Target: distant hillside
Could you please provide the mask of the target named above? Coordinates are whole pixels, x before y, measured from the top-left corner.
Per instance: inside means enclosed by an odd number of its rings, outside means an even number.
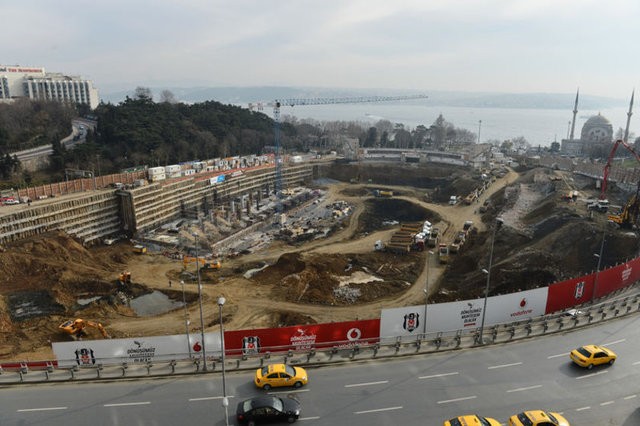
[[[434,106],[466,107],[481,108],[500,108],[557,109],[572,109],[575,101],[575,93],[483,93],[440,91],[423,91],[380,89],[348,89],[301,87],[233,87],[151,88],[154,95],[158,96],[162,90],[170,90],[180,101],[190,103],[202,102],[212,100],[226,104],[245,106],[252,102],[265,102],[277,99],[296,98],[335,97],[406,95],[411,94],[425,94],[429,96],[429,103]],[[628,100],[581,94],[579,104],[581,110],[595,110],[628,105]],[[105,102],[116,103],[122,102],[126,96],[132,97],[134,93],[134,87],[129,91],[106,93],[102,95]]]

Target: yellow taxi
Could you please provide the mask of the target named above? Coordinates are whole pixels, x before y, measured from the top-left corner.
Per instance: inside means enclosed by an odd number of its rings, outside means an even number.
[[[307,372],[303,368],[286,364],[272,364],[263,367],[256,370],[254,382],[257,387],[267,390],[276,387],[292,386],[298,388],[308,383],[308,379]]]
[[[587,345],[575,349],[570,353],[570,357],[573,362],[582,367],[586,367],[587,369],[591,369],[596,365],[607,364],[612,365],[618,356],[612,351],[606,347],[595,345]]]
[[[546,412],[542,410],[532,410],[519,413],[514,415],[509,418],[509,426],[570,426],[568,421],[563,416],[558,413],[552,412]]]
[[[475,415],[467,415],[461,416],[448,420],[444,422],[444,426],[501,426],[501,423],[495,419],[482,417],[474,414]]]

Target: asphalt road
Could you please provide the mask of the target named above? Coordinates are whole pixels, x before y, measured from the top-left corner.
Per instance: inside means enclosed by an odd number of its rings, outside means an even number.
[[[326,367],[309,370],[310,384],[302,389],[273,392],[285,395],[294,394],[302,403],[301,425],[441,425],[444,420],[465,413],[477,413],[497,419],[505,424],[509,416],[520,411],[539,408],[563,413],[573,425],[636,426],[640,424],[639,396],[640,360],[640,314],[603,323],[585,329],[502,345],[405,358],[398,361],[365,362]],[[0,425],[169,425],[192,424],[225,425],[222,403],[222,381],[219,373],[210,375],[148,380],[115,381],[110,383],[74,383],[17,386],[0,389]],[[589,343],[603,344],[618,352],[619,358],[614,365],[585,370],[571,364],[567,355],[572,348]],[[235,424],[235,407],[239,401],[263,392],[253,386],[251,373],[227,373],[225,386],[230,399],[229,424]]]

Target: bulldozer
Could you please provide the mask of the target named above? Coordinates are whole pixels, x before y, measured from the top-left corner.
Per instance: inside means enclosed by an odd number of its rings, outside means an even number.
[[[105,338],[110,338],[103,325],[97,322],[79,319],[69,320],[61,324],[59,327],[60,330],[69,335],[76,340],[80,340],[87,335],[85,328],[89,327],[96,328],[101,334]]]
[[[221,262],[218,260],[208,260],[202,257],[198,257],[184,256],[183,259],[183,269],[186,270],[188,265],[191,263],[199,262],[201,269],[221,269]]]

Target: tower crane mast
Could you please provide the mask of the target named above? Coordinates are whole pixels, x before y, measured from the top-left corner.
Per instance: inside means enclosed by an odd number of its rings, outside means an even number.
[[[355,97],[333,98],[294,98],[275,100],[266,104],[258,103],[254,104],[250,102],[249,107],[250,111],[254,109],[262,110],[263,106],[273,107],[274,131],[275,157],[275,169],[276,173],[275,190],[276,196],[278,200],[277,207],[278,213],[282,212],[280,200],[282,187],[282,164],[280,142],[281,137],[280,132],[280,112],[281,106],[289,106],[322,105],[345,104],[385,102],[406,100],[425,99],[429,96],[418,94],[416,95],[384,96],[369,96]]]

